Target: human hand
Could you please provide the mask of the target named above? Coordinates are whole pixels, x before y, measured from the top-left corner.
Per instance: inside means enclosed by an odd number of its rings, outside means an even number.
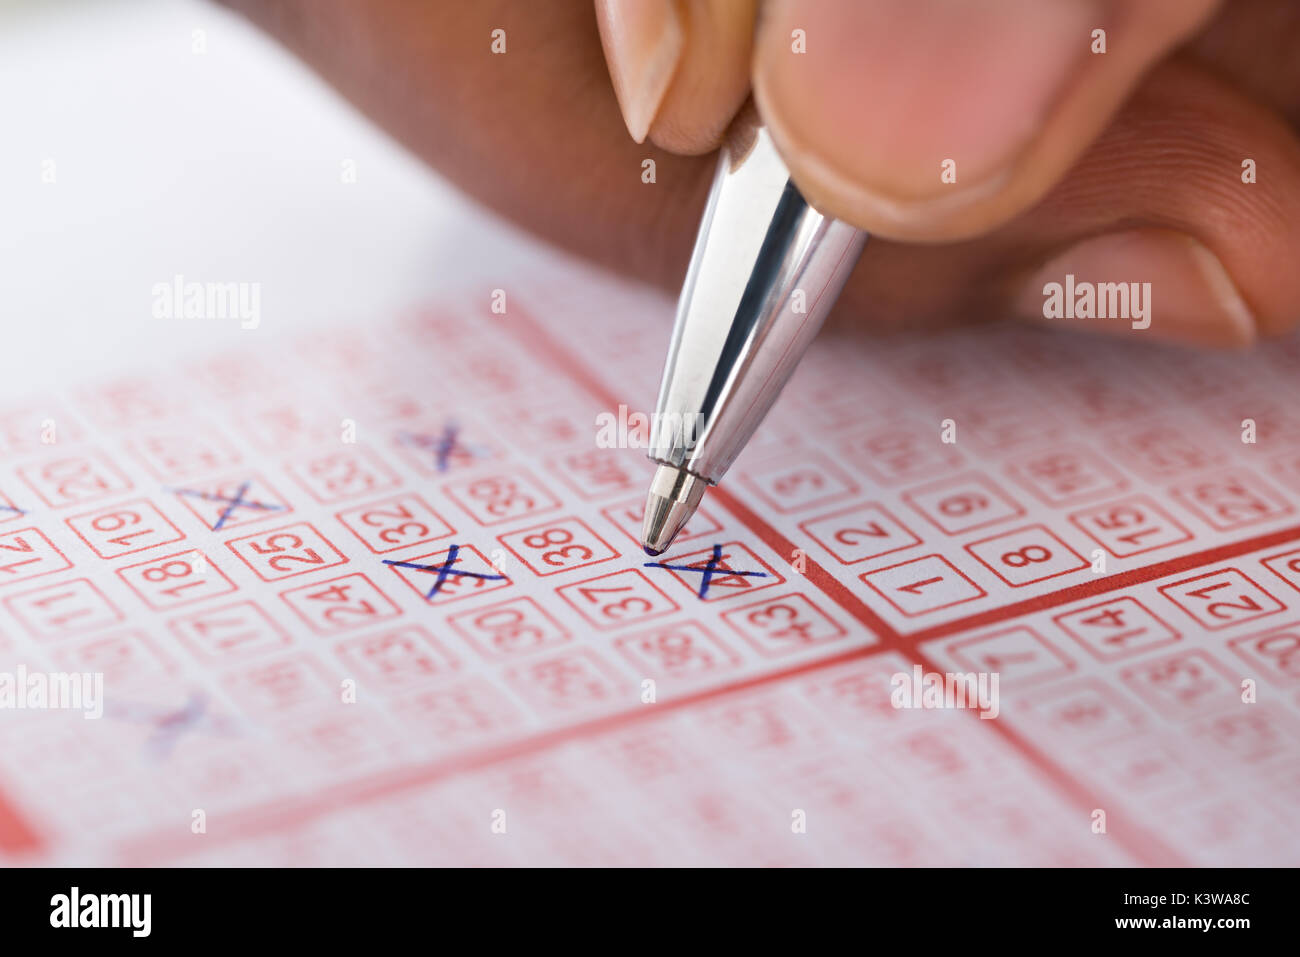
[[[816,207],[869,230],[874,237],[841,299],[840,316],[917,325],[1018,315],[1043,320],[1043,285],[1072,274],[1082,282],[1152,282],[1152,326],[1139,334],[1115,319],[1073,319],[1083,329],[1212,345],[1242,345],[1293,326],[1300,308],[1300,6],[1289,0],[809,0],[599,0],[477,0],[467,3],[402,0],[226,0],[278,37],[377,121],[467,192],[531,229],[607,265],[670,287],[680,284],[714,163],[707,156],[751,91],[800,188]],[[492,53],[493,30],[504,30],[505,53]],[[642,182],[643,160],[655,160],[654,183]],[[1097,52],[1096,30],[1105,30],[1105,52]],[[1259,181],[1244,182],[1247,159]],[[945,159],[956,181],[943,181]]]

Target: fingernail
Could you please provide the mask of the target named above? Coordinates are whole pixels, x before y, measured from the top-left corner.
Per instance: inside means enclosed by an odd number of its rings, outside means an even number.
[[[947,204],[968,190],[993,190],[1029,145],[1089,53],[1089,36],[1107,2],[1044,3],[1040,0],[923,3],[912,0],[823,0],[817,3],[772,0],[762,19],[754,79],[759,104],[780,145],[817,169],[812,179],[841,200],[855,195],[859,204],[892,219],[891,208],[931,201]],[[795,52],[801,36],[806,52]]]
[[[670,85],[684,47],[684,32],[673,0],[596,0],[596,11],[600,35],[615,92],[628,130],[637,143],[643,142]]]
[[[1019,313],[1050,325],[1215,347],[1242,347],[1257,339],[1257,322],[1220,260],[1206,247],[1188,234],[1149,227],[1088,238],[1049,261],[1025,284],[1015,303]]]

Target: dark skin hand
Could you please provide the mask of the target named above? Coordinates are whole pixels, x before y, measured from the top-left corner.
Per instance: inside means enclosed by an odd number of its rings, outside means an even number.
[[[1084,280],[1153,282],[1153,323],[1142,333],[1105,320],[1075,320],[1086,330],[1233,348],[1289,330],[1300,317],[1300,7],[1294,0],[835,0],[508,0],[226,0],[294,51],[363,111],[463,190],[531,230],[609,267],[673,289],[680,285],[715,161],[710,156],[732,116],[752,94],[801,190],[818,208],[872,231],[873,237],[840,302],[839,319],[914,326],[1018,316],[1044,321],[1042,283],[1071,271]],[[656,160],[656,183],[640,179],[645,158]],[[505,30],[506,53],[490,51],[496,29]],[[945,159],[955,163],[956,183],[940,180]],[[1105,30],[1106,52],[1093,52],[1097,28]],[[1242,182],[1245,160],[1252,160],[1257,182]]]

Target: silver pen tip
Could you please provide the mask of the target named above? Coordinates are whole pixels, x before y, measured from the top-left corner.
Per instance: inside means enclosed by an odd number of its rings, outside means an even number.
[[[708,486],[707,481],[682,469],[660,464],[651,483],[646,505],[642,535],[643,548],[650,556],[658,556],[667,550],[676,536],[694,514]]]

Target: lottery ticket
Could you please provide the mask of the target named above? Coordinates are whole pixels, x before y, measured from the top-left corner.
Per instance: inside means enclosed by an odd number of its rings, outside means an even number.
[[[308,332],[273,351],[235,347],[50,389],[0,411],[0,667],[14,695],[0,722],[0,855],[11,861],[66,864],[1177,865],[1292,863],[1300,849],[1300,444],[1300,414],[1284,397],[1300,372],[1300,342],[1273,343],[1247,356],[1199,356],[1008,325],[910,337],[827,330],[752,445],[665,555],[646,556],[638,541],[648,475],[644,430],[668,338],[670,301],[576,267],[559,266],[496,312],[477,288],[380,319]],[[968,675],[977,700],[955,708],[941,690]],[[80,708],[52,707],[84,675]]]

